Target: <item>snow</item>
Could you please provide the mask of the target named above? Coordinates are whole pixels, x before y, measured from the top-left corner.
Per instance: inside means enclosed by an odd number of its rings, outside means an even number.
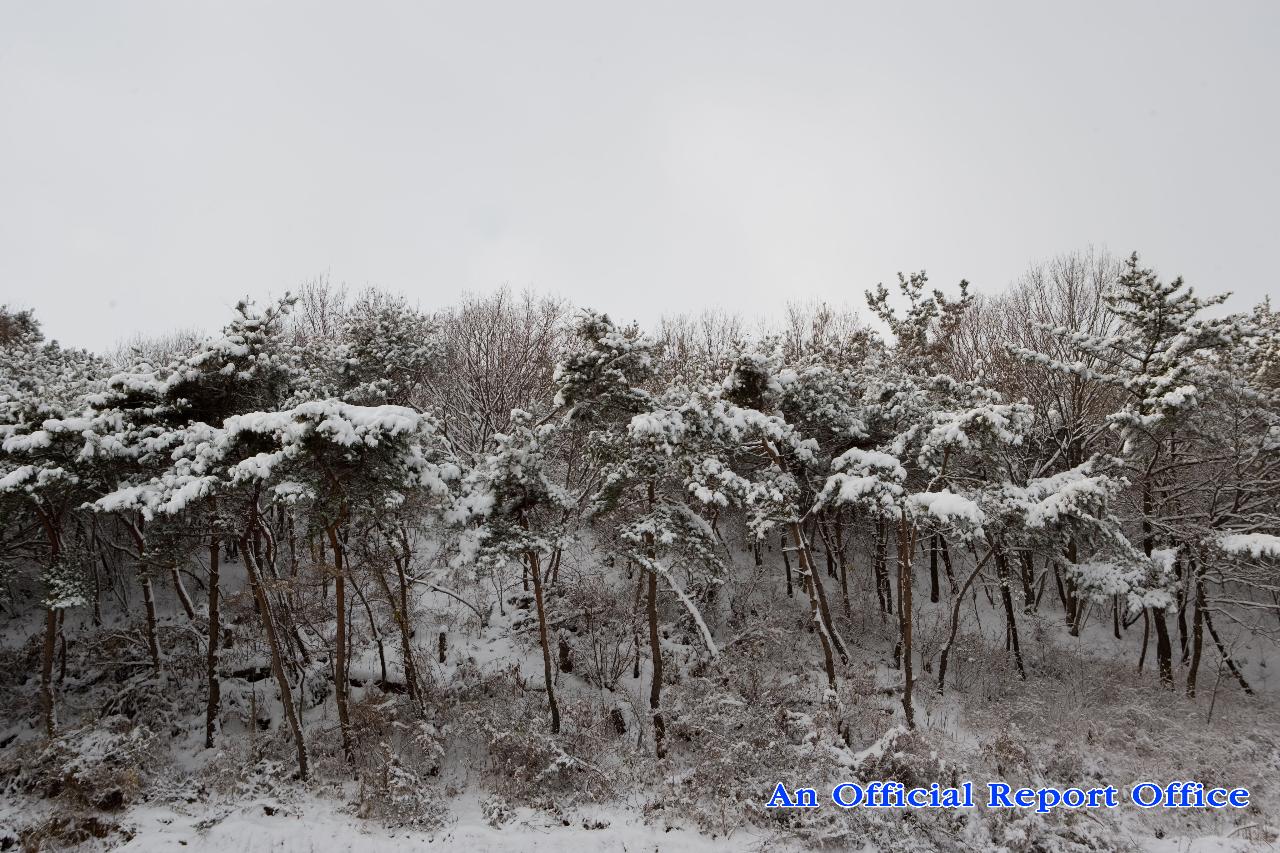
[[[132,840],[116,849],[123,853],[189,853],[360,853],[416,853],[434,849],[489,853],[514,850],[579,852],[660,850],[675,853],[723,853],[756,847],[766,840],[741,831],[730,838],[713,839],[690,829],[645,823],[639,816],[617,809],[593,808],[558,819],[529,809],[515,809],[512,821],[496,827],[486,822],[475,802],[462,815],[448,819],[445,828],[433,833],[390,828],[334,811],[334,804],[312,798],[294,806],[266,801],[204,813],[183,806],[137,808],[126,816],[136,834]],[[769,848],[784,851],[800,848],[768,839]]]
[[[918,514],[934,518],[946,524],[958,524],[973,527],[980,527],[986,519],[985,515],[973,500],[945,489],[937,492],[924,492],[912,494],[907,498],[908,507]]]
[[[1222,537],[1218,540],[1221,548],[1228,553],[1240,555],[1246,554],[1254,558],[1268,557],[1275,558],[1280,558],[1280,536],[1258,533],[1251,534],[1229,534]]]
[[[31,465],[23,465],[17,467],[0,478],[0,491],[9,491],[27,482],[37,471],[36,467]]]

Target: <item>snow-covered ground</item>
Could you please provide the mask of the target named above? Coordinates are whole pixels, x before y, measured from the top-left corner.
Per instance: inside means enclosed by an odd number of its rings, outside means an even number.
[[[685,828],[672,829],[644,823],[639,816],[615,810],[597,810],[560,821],[526,810],[499,828],[486,823],[474,803],[458,802],[458,812],[446,828],[433,833],[393,830],[334,811],[332,804],[310,799],[296,808],[267,815],[260,804],[250,803],[221,812],[188,814],[165,808],[137,808],[127,815],[136,836],[118,849],[130,853],[162,853],[166,851],[192,851],[254,853],[419,853],[424,850],[491,851],[560,851],[580,853],[599,850],[636,852],[661,850],[676,853],[721,853],[738,850],[780,850],[779,840],[740,832],[731,839],[714,839]]]

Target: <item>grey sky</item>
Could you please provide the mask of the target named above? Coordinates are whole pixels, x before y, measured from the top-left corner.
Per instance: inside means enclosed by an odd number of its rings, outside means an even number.
[[[1240,307],[1277,290],[1274,251],[1280,231],[1280,3],[1254,3],[614,3],[44,3],[0,0],[0,300],[36,309],[51,336],[99,348],[137,331],[220,326],[237,297],[282,292],[322,273],[353,286],[376,284],[435,307],[505,283],[554,293],[648,323],[663,313],[719,305],[753,315],[776,310],[788,299],[814,297],[862,307],[862,290],[903,270],[925,268],[939,285],[967,276],[981,291],[1001,288],[1032,260],[1093,243],[1124,253],[1134,248],[1165,273],[1182,273],[1201,290],[1235,290]]]

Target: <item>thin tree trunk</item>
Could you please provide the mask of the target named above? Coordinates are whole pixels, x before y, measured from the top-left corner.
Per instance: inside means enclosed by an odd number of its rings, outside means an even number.
[[[46,733],[51,740],[55,735],[56,725],[54,701],[53,672],[57,635],[57,627],[58,617],[57,608],[48,605],[46,609],[45,630],[41,660],[41,703]],[[49,544],[51,565],[57,565],[61,554],[61,531],[52,514],[37,509],[37,513],[45,530]]]
[[[945,571],[953,594],[957,592],[958,588],[957,581],[953,569],[952,562],[946,537],[939,534],[938,538],[940,546],[941,555]]]
[[[1208,629],[1224,663],[1240,684],[1246,694],[1253,695],[1254,691],[1223,644],[1212,622],[1210,610],[1206,607],[1203,612],[1204,624]]]
[[[1067,619],[1069,627],[1069,635],[1078,638],[1085,608],[1077,592],[1077,585],[1074,577],[1069,577],[1066,586],[1067,612]],[[1066,554],[1067,561],[1072,565],[1076,565],[1078,558],[1078,546],[1073,536],[1068,543]]]
[[[884,614],[892,614],[894,610],[893,597],[887,571],[887,533],[885,523],[882,519],[877,522],[874,564],[874,571],[882,608]]]
[[[1191,597],[1193,584],[1187,584],[1181,554],[1175,558],[1175,571],[1180,584],[1176,620],[1180,649],[1180,660],[1183,665],[1188,664],[1190,659],[1190,643],[1187,628],[1186,612],[1189,598]]]
[[[132,520],[126,519],[126,525],[137,549],[137,557],[140,582],[144,595],[145,629],[147,645],[153,668],[159,674],[161,667],[160,652],[157,634],[157,619],[153,588],[149,574],[142,564],[145,558],[146,548],[146,539],[140,522],[135,524]]]
[[[665,722],[661,710],[661,693],[663,673],[663,661],[661,652],[656,603],[657,589],[656,572],[648,571],[647,576],[647,594],[646,599],[648,630],[652,667],[651,687],[649,697],[649,702],[654,731],[655,755],[659,758],[665,758]]]
[[[792,571],[787,544],[787,534],[784,532],[781,537],[781,550],[785,568],[786,586],[786,593],[788,598],[794,597],[792,575]]]
[[[1161,607],[1152,607],[1152,621],[1155,627],[1156,635],[1156,651],[1161,685],[1167,689],[1172,689],[1173,685],[1172,660],[1172,646],[1166,618],[1167,614],[1167,608]]]
[[[843,527],[840,523],[840,516],[837,512],[836,519],[836,536],[840,562],[840,579],[843,608],[847,618],[851,617],[851,608],[848,587],[848,561],[846,557],[843,533]]]
[[[1057,590],[1067,623],[1069,626],[1072,620],[1072,616],[1069,605],[1067,593],[1061,575],[1058,562],[1057,560],[1051,560],[1055,582]]]
[[[1149,643],[1150,625],[1150,608],[1143,607],[1142,611],[1143,625],[1143,629],[1141,650],[1137,668],[1138,675],[1143,672],[1147,652]]]
[[[99,560],[94,557],[101,557],[104,570],[106,567],[105,554],[101,552],[97,532],[97,518],[95,513],[91,518],[90,529],[90,538],[91,550],[90,561],[93,570],[94,592],[92,624],[96,627],[101,627],[102,623],[101,612],[101,582],[98,568]]]
[[[655,754],[658,758],[665,758],[665,721],[661,711],[661,694],[663,674],[663,664],[658,623],[657,598],[657,581],[656,572],[651,568],[647,573],[647,615],[650,650],[652,665],[652,675],[649,702],[654,732]],[[650,530],[643,533],[647,559],[655,563],[657,559],[657,550],[654,534]],[[654,512],[656,500],[655,487],[651,479],[647,486],[647,499],[649,511]]]
[[[1193,619],[1191,638],[1191,646],[1186,685],[1186,694],[1188,698],[1194,698],[1196,694],[1196,683],[1202,654],[1203,638],[1204,595],[1203,585],[1193,566],[1194,584]]]
[[[57,626],[58,642],[58,669],[57,684],[60,685],[65,681],[67,660],[67,641],[65,631],[66,609],[59,609],[58,614]]]
[[[831,638],[828,632],[826,623],[823,619],[814,581],[814,571],[806,549],[803,544],[803,536],[798,522],[792,521],[789,525],[792,537],[799,543],[797,550],[799,565],[799,571],[804,581],[806,592],[809,598],[811,618],[815,624],[821,642],[829,688],[834,692],[837,688],[836,677]]]
[[[251,589],[257,602],[270,650],[273,672],[276,678],[282,707],[295,741],[300,778],[304,781],[309,777],[307,752],[288,679],[286,675],[271,607],[256,569],[255,555],[247,532],[238,539]]]
[[[937,684],[937,693],[942,694],[945,687],[945,678],[949,657],[949,653],[954,644],[958,631],[960,611],[964,601],[965,594],[970,586],[977,577],[986,561],[991,557],[992,551],[988,551],[987,555],[976,563],[974,568],[963,584],[953,595],[950,625],[948,640],[941,650]]]
[[[351,579],[351,585],[361,603],[366,615],[370,628],[370,632],[373,636],[378,650],[380,666],[381,680],[384,685],[389,684],[385,650],[385,646],[381,632],[378,627],[371,607],[360,586],[356,582],[354,574]]]
[[[544,668],[544,676],[551,718],[551,734],[560,733],[560,716],[554,689],[554,683],[546,620],[540,562],[536,551],[531,550],[526,553],[532,582],[539,625],[539,636],[542,652]],[[522,520],[527,530],[527,520]]]
[[[1150,612],[1150,620],[1154,625],[1156,633],[1156,652],[1160,682],[1163,688],[1173,689],[1172,662],[1172,648],[1167,624],[1165,607],[1151,607]],[[1149,559],[1152,555],[1154,544],[1154,530],[1150,519],[1154,509],[1153,485],[1149,475],[1142,482],[1142,502],[1143,516],[1142,521],[1144,553]]]
[[[45,629],[41,663],[41,703],[47,737],[51,739],[55,736],[55,725],[53,683],[53,672],[57,633],[57,608],[46,607]]]
[[[904,683],[902,703],[908,728],[914,728],[913,688],[912,613],[912,591],[913,579],[912,564],[914,553],[914,536],[909,523],[904,516],[899,522],[898,547],[898,582],[899,622],[902,647],[902,667],[904,675]]]
[[[938,534],[935,534],[930,537],[929,565],[930,587],[930,603],[937,603],[939,600],[940,593],[939,586],[939,570],[938,572],[939,561]]]
[[[194,621],[195,617],[195,612],[193,604],[189,595],[181,578],[178,566],[175,564],[170,566],[171,578],[173,582],[176,594],[183,609],[188,619]]]
[[[335,568],[334,582],[336,619],[334,669],[335,695],[344,754],[349,764],[354,764],[354,752],[352,747],[348,704],[347,662],[346,647],[347,636],[346,613],[345,563],[342,543],[335,523],[326,528],[330,546],[333,552]]]
[[[1021,580],[1023,589],[1024,599],[1023,613],[1031,613],[1034,609],[1035,604],[1034,585],[1034,564],[1032,554],[1028,551],[1022,551],[1020,555]]]
[[[398,628],[408,696],[416,702],[419,697],[417,669],[412,650],[409,624],[407,612],[407,595],[405,591],[404,575],[399,558],[394,559],[401,595],[397,598],[393,593],[381,568],[375,567],[374,572],[393,610],[393,616]],[[444,662],[442,654],[440,662]]]
[[[820,576],[815,573],[813,580],[819,603],[820,612],[829,635],[842,664],[847,665],[849,661],[849,656],[846,648],[834,625],[825,593],[825,586]],[[805,542],[804,549],[806,553],[811,554]]]
[[[206,712],[206,748],[214,748],[214,736],[219,715],[220,695],[220,681],[218,675],[218,651],[220,643],[220,559],[219,536],[215,533],[210,537],[209,554],[208,616],[208,646],[206,654],[207,697]]]
[[[633,602],[632,617],[634,632],[634,658],[633,679],[639,679],[641,674],[640,669],[640,662],[642,642],[641,640],[639,622],[637,618],[642,595],[646,587],[648,572],[642,570],[638,572],[636,589]],[[630,558],[627,563],[631,565]]]
[[[997,552],[995,556],[1001,597],[1006,615],[1007,635],[1010,642],[1019,674],[1022,680],[1026,681],[1026,673],[1020,647],[1015,614],[1010,586],[1011,582],[1008,563],[1004,553]]]
[[[161,668],[161,662],[157,631],[157,619],[153,587],[149,575],[144,573],[141,578],[141,585],[143,590],[146,622],[146,637],[153,668],[158,673]]]

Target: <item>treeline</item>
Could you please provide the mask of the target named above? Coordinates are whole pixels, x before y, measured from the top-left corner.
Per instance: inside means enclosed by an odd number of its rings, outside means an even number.
[[[1029,612],[1059,610],[1061,631],[1074,635],[1101,621],[1117,640],[1141,623],[1133,654],[1164,686],[1194,696],[1208,646],[1246,693],[1252,689],[1231,648],[1240,634],[1274,637],[1280,625],[1280,322],[1267,303],[1237,315],[1128,259],[1089,251],[1039,265],[1002,295],[976,297],[963,282],[952,297],[930,287],[923,272],[867,293],[869,310],[888,334],[827,306],[794,307],[773,327],[758,328],[724,312],[664,321],[652,335],[557,300],[502,292],[432,314],[376,289],[354,296],[320,282],[262,308],[244,302],[220,335],[140,340],[105,357],[46,341],[30,313],[0,313],[0,556],[8,614],[41,619],[39,669],[32,706],[47,737],[59,732],[59,680],[73,611],[94,621],[137,589],[145,605],[136,636],[153,674],[166,670],[158,600],[169,600],[203,642],[203,672],[167,673],[205,697],[205,746],[217,744],[223,725],[224,598],[247,592],[260,638],[301,777],[311,772],[299,702],[332,703],[345,760],[357,762],[360,736],[349,705],[352,652],[376,646],[386,692],[418,710],[432,700],[433,631],[418,611],[418,591],[441,593],[482,626],[518,599],[527,602],[541,664],[549,733],[561,732],[558,675],[572,666],[572,642],[556,609],[565,589],[605,581],[630,601],[602,603],[598,614],[629,651],[595,670],[650,667],[647,725],[658,757],[665,752],[664,633],[687,631],[710,666],[764,626],[751,598],[765,579],[799,600],[807,613],[813,671],[834,701],[850,660],[852,614],[868,607],[893,623],[905,723],[913,725],[916,670],[943,691],[966,597],[989,578],[1014,667],[1026,677],[1019,626]],[[945,616],[944,641],[919,649],[913,628],[926,600]]]

